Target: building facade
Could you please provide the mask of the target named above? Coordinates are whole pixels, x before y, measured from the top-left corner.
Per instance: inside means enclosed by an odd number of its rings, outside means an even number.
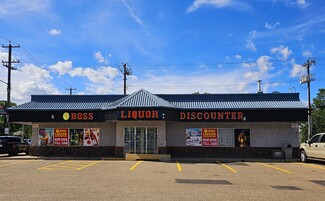
[[[8,109],[10,122],[18,122],[32,124],[33,131],[31,155],[56,156],[74,156],[123,157],[128,154],[137,154],[152,155],[167,154],[173,157],[233,157],[237,158],[246,157],[259,158],[272,157],[272,151],[281,149],[284,145],[292,147],[294,157],[298,157],[299,137],[297,123],[307,120],[307,106],[299,100],[299,93],[267,93],[245,94],[153,94],[145,90],[140,90],[129,95],[32,95],[30,102]]]

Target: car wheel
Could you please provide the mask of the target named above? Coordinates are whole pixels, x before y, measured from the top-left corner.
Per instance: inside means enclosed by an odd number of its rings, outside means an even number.
[[[307,163],[307,155],[305,151],[303,150],[301,150],[300,153],[300,161],[305,163],[306,161]]]
[[[14,148],[16,149],[12,150],[11,154],[10,152],[9,155],[12,156],[17,156],[19,152],[19,149],[18,148]]]

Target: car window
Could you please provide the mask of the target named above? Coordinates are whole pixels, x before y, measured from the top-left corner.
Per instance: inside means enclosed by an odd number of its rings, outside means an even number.
[[[310,141],[312,143],[318,142],[319,140],[320,135],[316,135],[312,137]]]
[[[325,134],[324,134],[321,139],[320,142],[325,143]]]

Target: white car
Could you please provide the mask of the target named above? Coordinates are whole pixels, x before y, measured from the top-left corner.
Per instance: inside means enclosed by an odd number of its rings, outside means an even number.
[[[309,140],[308,140],[300,145],[300,158],[301,162],[306,162],[309,160],[307,159],[317,160],[321,160],[325,161],[325,133],[319,133],[315,135]]]

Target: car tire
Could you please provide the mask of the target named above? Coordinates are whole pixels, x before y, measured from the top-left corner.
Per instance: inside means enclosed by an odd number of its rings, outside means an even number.
[[[8,154],[11,156],[17,156],[19,152],[19,150],[20,149],[16,148],[10,153]]]
[[[306,150],[301,150],[300,153],[300,161],[304,163],[308,161],[307,159],[307,155],[305,151]]]

